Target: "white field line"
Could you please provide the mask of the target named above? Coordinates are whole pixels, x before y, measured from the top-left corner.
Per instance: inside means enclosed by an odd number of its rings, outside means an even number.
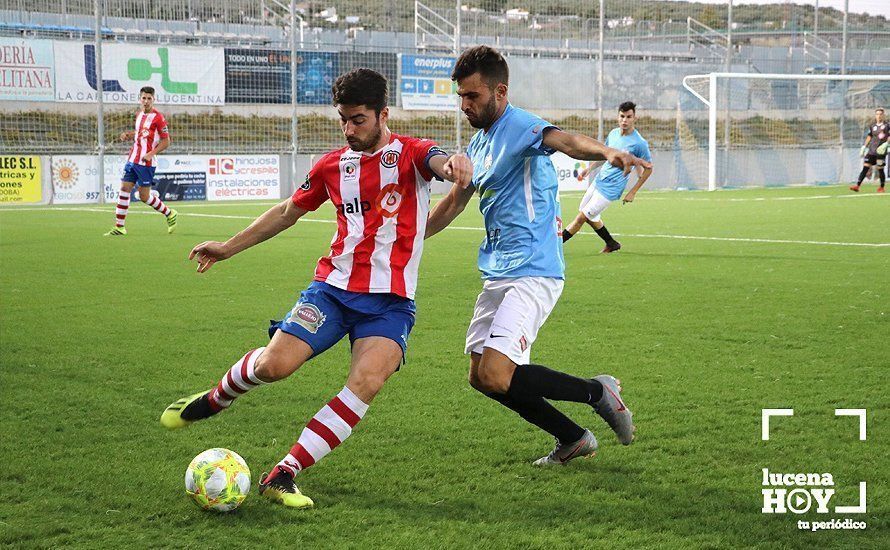
[[[866,193],[857,193],[859,194],[839,195],[821,195],[805,196],[783,197],[764,197],[742,198],[714,197],[700,197],[702,198],[691,197],[679,198],[675,197],[651,196],[654,194],[645,194],[637,199],[640,201],[648,201],[652,200],[661,201],[715,202],[759,202],[782,201],[813,200],[865,198],[890,196],[890,194]],[[561,192],[559,197],[571,197],[584,195],[581,191]]]
[[[797,244],[831,246],[852,246],[877,248],[890,247],[890,243],[871,243],[801,240],[730,237],[715,237],[688,235],[653,234],[615,233],[615,236],[639,238],[655,238],[712,241],[754,243],[777,244]],[[112,208],[85,208],[61,207],[45,208],[16,208],[8,211],[33,211],[56,212],[60,211],[87,212],[96,212],[109,215],[114,212]],[[180,212],[180,216],[226,219],[255,220],[255,216],[212,214]],[[465,226],[447,226],[447,230],[484,232],[484,228]],[[324,219],[309,219],[304,217],[299,221],[304,222],[334,224],[336,220]],[[132,211],[128,215],[136,214],[145,215],[156,215],[156,212],[142,211]],[[593,236],[590,232],[583,232],[582,235]]]

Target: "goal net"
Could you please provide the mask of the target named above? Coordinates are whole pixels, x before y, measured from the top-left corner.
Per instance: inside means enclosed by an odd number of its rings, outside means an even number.
[[[853,181],[861,166],[859,153],[869,122],[873,122],[875,108],[890,106],[890,75],[809,75],[726,73],[713,73],[706,75],[689,75],[682,80],[688,94],[678,102],[676,129],[676,175],[678,187],[706,187],[710,190],[721,188],[825,184]]]

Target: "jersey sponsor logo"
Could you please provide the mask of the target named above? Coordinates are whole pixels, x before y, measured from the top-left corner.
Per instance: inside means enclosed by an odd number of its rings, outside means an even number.
[[[384,167],[389,168],[395,167],[398,163],[400,155],[399,151],[387,151],[382,154],[381,159],[381,163]]]
[[[300,190],[305,191],[309,191],[311,187],[311,184],[309,176],[307,175],[303,183],[300,187]]]
[[[292,311],[287,321],[289,323],[298,324],[310,332],[315,334],[325,321],[326,317],[316,305],[309,303],[298,302]]]
[[[384,217],[390,218],[396,215],[400,209],[402,200],[402,194],[397,183],[391,183],[382,188],[376,199],[377,204],[376,209]]]
[[[371,209],[371,204],[367,201],[359,201],[358,196],[351,201],[335,206],[343,214],[363,214]]]

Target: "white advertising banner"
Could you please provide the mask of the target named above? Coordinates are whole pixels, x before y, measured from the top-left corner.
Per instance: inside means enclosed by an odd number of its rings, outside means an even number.
[[[597,171],[582,180],[579,175],[592,163],[588,161],[582,161],[574,159],[560,152],[556,152],[550,157],[556,171],[558,179],[560,191],[566,191],[587,190],[589,180],[590,182]]]
[[[221,156],[199,155],[159,155],[155,176],[156,186],[165,201],[198,200],[233,200],[280,199],[280,174],[279,157],[275,155],[239,155]],[[53,204],[74,204],[97,203],[99,197],[97,163],[97,157],[88,155],[53,155],[52,163]],[[111,203],[117,201],[121,178],[127,157],[123,155],[110,155],[105,157],[105,201]],[[133,200],[139,200],[134,194]]]
[[[158,45],[138,45],[115,43],[106,43],[102,49],[102,86],[105,102],[121,104],[138,104],[139,90],[144,86],[155,87],[157,104],[220,105],[225,104],[225,57],[223,48],[201,48]],[[94,102],[100,87],[97,78],[95,44],[65,41],[53,41],[56,65],[55,100],[62,102]]]
[[[52,101],[54,97],[54,70],[53,43],[49,40],[31,40],[15,38],[0,38],[0,100],[23,101]]]
[[[275,155],[231,155],[208,157],[207,186],[207,201],[221,200],[280,199],[280,174],[279,157]]]

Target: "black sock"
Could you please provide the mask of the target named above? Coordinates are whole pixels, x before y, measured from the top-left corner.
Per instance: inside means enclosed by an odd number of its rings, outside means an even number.
[[[880,182],[880,186],[882,189],[885,185],[885,176],[884,169],[882,168],[878,170],[878,174]]]
[[[574,235],[567,230],[568,229],[563,229],[562,234],[562,239],[564,243],[570,239]]]
[[[592,404],[597,402],[602,396],[602,384],[596,380],[580,378],[539,365],[530,364],[517,366],[514,372],[508,392],[508,396],[513,397],[518,394],[523,394],[531,396],[538,396],[548,399]]]
[[[487,393],[485,395],[509,408],[517,413],[525,420],[552,435],[563,444],[569,444],[580,440],[585,430],[579,426],[541,397],[522,396],[517,400],[505,394]]]
[[[858,177],[857,184],[857,185],[861,185],[867,175],[868,171],[869,171],[869,167],[863,167],[863,168]]]
[[[615,241],[609,232],[607,228],[603,225],[603,226],[599,228],[595,228],[595,232],[599,235],[606,244],[609,245],[615,242]]]

